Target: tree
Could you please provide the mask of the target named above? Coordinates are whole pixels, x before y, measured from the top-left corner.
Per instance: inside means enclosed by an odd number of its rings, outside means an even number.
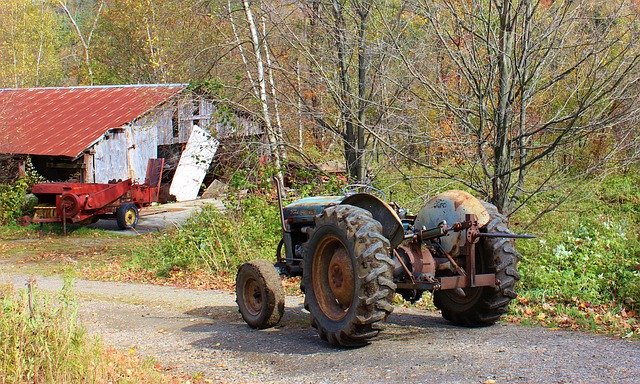
[[[595,135],[606,134],[613,127],[638,116],[638,69],[640,54],[636,42],[638,27],[636,15],[624,1],[568,1],[503,0],[439,1],[416,0],[411,2],[410,12],[423,20],[425,33],[435,37],[434,45],[423,49],[415,49],[416,40],[396,40],[396,48],[407,68],[424,90],[421,96],[439,115],[440,120],[456,125],[458,132],[458,142],[450,144],[453,150],[465,154],[466,168],[435,170],[447,176],[460,181],[490,199],[502,212],[510,213],[543,188],[571,163],[566,161],[550,162],[549,176],[532,187],[526,183],[528,173],[532,167],[556,154],[573,151]],[[612,143],[606,154],[583,165],[586,174],[601,161],[607,160],[620,147]]]
[[[72,26],[73,30],[83,49],[83,59],[87,74],[87,80],[90,85],[94,84],[93,64],[90,51],[93,34],[95,30],[103,8],[105,4],[104,0],[99,0],[95,6],[95,10],[91,15],[91,22],[83,33],[78,15],[82,4],[75,4],[75,10],[72,10],[71,6],[68,0],[56,0],[57,6],[64,12]]]
[[[347,170],[351,181],[366,181],[368,167],[371,163],[373,150],[378,140],[393,130],[391,116],[398,111],[412,80],[396,70],[400,60],[390,55],[392,45],[390,35],[382,33],[380,14],[398,14],[400,8],[394,2],[376,2],[368,0],[347,1],[343,0],[319,0],[300,3],[300,9],[293,10],[285,8],[270,11],[272,23],[282,38],[283,44],[289,45],[288,56],[293,59],[277,63],[295,97],[291,97],[288,104],[296,107],[301,104],[303,114],[311,119],[310,130],[318,141],[318,127],[341,140]],[[304,71],[298,70],[299,63],[306,63],[307,67]],[[306,84],[306,89],[299,89],[298,83]],[[397,33],[392,26],[391,33]]]
[[[60,56],[61,38],[59,22],[55,14],[49,6],[43,2],[35,2],[28,0],[6,0],[0,8],[0,23],[4,26],[0,31],[0,87],[27,87],[49,85],[57,85],[63,76],[62,64]]]

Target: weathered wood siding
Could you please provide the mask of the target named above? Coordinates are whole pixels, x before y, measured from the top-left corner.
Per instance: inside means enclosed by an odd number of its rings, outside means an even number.
[[[145,179],[148,160],[157,157],[157,131],[154,119],[151,121],[142,121],[138,122],[127,130],[127,161],[129,176],[132,180],[143,183]],[[137,124],[143,122],[147,124],[143,124]]]
[[[120,129],[114,130],[104,136],[94,147],[95,153],[93,159],[94,181],[100,183],[105,183],[111,180],[125,179],[130,178],[135,181],[144,182],[148,159],[157,157],[157,141],[156,116],[150,115]]]
[[[192,133],[194,122],[217,139],[251,137],[251,140],[261,141],[263,131],[261,126],[247,115],[227,112],[222,122],[218,122],[222,114],[217,113],[216,103],[208,99],[189,94],[182,95],[150,112],[120,129],[112,130],[93,146],[93,180],[101,184],[110,180],[131,178],[143,183],[148,159],[157,157],[157,147],[161,145],[186,144]]]
[[[98,183],[107,183],[109,180],[128,179],[127,158],[127,140],[124,130],[123,129],[113,130],[103,136],[103,139],[98,142],[94,147],[94,175],[93,179]]]

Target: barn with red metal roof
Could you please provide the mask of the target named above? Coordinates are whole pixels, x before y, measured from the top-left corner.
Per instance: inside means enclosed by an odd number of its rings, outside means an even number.
[[[144,178],[148,159],[157,157],[164,148],[180,148],[186,144],[195,124],[216,136],[223,136],[239,127],[243,135],[262,134],[260,125],[246,116],[238,115],[234,124],[220,123],[215,120],[216,104],[210,99],[196,95],[188,90],[186,84],[154,84],[150,85],[125,85],[11,89],[0,89],[0,154],[7,154],[19,159],[24,159],[28,156],[38,172],[51,181],[107,182],[114,179],[127,179],[139,180]]]

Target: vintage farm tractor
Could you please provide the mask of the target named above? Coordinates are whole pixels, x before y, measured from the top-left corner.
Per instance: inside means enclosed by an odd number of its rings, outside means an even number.
[[[313,197],[300,199],[284,207],[280,204],[283,238],[278,247],[276,265],[263,260],[249,262],[240,266],[236,280],[237,301],[241,315],[247,324],[258,329],[272,327],[278,323],[284,312],[284,294],[279,275],[302,276],[301,289],[305,295],[304,306],[311,313],[312,323],[322,339],[334,345],[352,347],[364,345],[381,330],[380,324],[393,310],[392,301],[396,292],[410,302],[418,301],[426,290],[433,293],[435,306],[440,309],[444,318],[457,325],[471,327],[486,326],[495,323],[505,311],[510,301],[516,297],[514,286],[519,277],[516,267],[519,255],[514,247],[512,238],[528,238],[532,235],[516,235],[509,231],[506,220],[493,205],[480,201],[464,191],[451,190],[430,198],[417,215],[411,215],[394,203],[388,204],[372,192],[380,192],[368,186],[368,193],[356,193],[357,189],[346,188],[343,196]]]

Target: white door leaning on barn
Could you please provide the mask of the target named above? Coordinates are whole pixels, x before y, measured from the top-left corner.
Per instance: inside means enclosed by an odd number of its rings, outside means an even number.
[[[206,131],[195,125],[194,125],[185,149],[182,154],[177,168],[169,190],[170,194],[174,195],[177,201],[184,201],[193,200],[197,198],[202,182],[207,172],[219,145],[219,141],[214,138]]]

